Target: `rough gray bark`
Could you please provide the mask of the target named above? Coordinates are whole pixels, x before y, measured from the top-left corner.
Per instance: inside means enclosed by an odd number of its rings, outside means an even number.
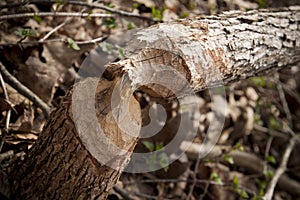
[[[168,65],[181,73],[188,81],[193,89],[197,91],[215,85],[227,84],[231,82],[249,77],[272,68],[277,69],[287,66],[297,65],[300,60],[300,6],[295,6],[280,10],[267,10],[253,11],[245,13],[240,11],[231,11],[218,16],[206,17],[200,17],[193,19],[184,19],[179,21],[156,25],[137,33],[137,38],[129,45],[128,49],[132,50],[130,58],[122,63],[128,71],[133,83],[142,82],[141,80],[149,80],[149,74],[145,73],[146,65],[148,70],[159,71],[158,64]],[[158,86],[152,86],[156,91]],[[163,79],[172,78],[163,76]],[[162,94],[164,91],[157,91]]]
[[[127,76],[133,89],[149,82],[150,84],[141,88],[153,95],[168,97],[173,96],[178,92],[183,95],[188,83],[194,91],[197,91],[209,87],[243,79],[269,69],[295,65],[299,64],[300,58],[300,6],[271,11],[267,10],[247,12],[233,11],[216,16],[202,18],[188,19],[156,25],[138,32],[136,38],[128,47],[130,53],[126,59],[108,65],[108,73],[101,80],[95,95],[97,100],[95,106],[99,123],[104,127],[104,134],[120,147],[127,150],[129,154],[119,155],[113,158],[120,166],[117,170],[106,166],[99,159],[98,155],[105,155],[107,149],[94,147],[90,144],[83,142],[72,117],[72,91],[66,98],[62,105],[53,113],[47,125],[26,159],[20,169],[16,168],[10,175],[12,187],[12,193],[16,199],[105,199],[108,193],[120,175],[136,143],[137,137],[128,135],[119,129],[117,124],[111,116],[111,93],[116,81]],[[132,97],[130,103],[131,107],[130,112],[138,125],[141,121],[137,103]],[[153,83],[158,80],[172,86],[174,91]],[[180,73],[187,82],[174,78],[174,71]],[[83,137],[94,137],[96,133],[92,131]],[[169,68],[175,70],[170,73]],[[82,101],[84,107],[84,97]]]

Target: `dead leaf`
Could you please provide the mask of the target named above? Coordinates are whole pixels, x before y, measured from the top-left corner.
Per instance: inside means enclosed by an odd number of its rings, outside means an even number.
[[[49,103],[51,102],[55,89],[55,85],[59,75],[53,67],[54,66],[50,66],[46,63],[42,62],[39,58],[34,56],[30,56],[25,63],[20,65],[18,70],[17,77],[22,83],[30,89],[42,99],[46,102]]]
[[[34,111],[33,107],[29,104],[27,104],[27,108],[24,109],[23,115],[21,115],[18,119],[15,124],[20,124],[20,125],[16,130],[24,132],[31,132],[32,130],[33,123],[34,117]]]
[[[0,112],[1,112],[13,109],[13,105],[8,101],[5,99],[0,97]]]

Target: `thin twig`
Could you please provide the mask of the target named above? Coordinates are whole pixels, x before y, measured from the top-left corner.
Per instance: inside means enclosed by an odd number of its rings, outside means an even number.
[[[182,182],[191,183],[195,181],[197,182],[195,183],[207,183],[217,185],[219,185],[220,184],[216,182],[211,180],[201,179],[194,180],[192,179],[156,179],[152,180],[142,180],[131,182],[133,181],[123,181],[124,184],[132,185],[132,184],[149,183],[177,183]]]
[[[0,62],[0,70],[3,75],[4,80],[10,85],[18,91],[18,92],[26,97],[42,109],[46,117],[48,118],[50,113],[51,108],[41,99],[35,94],[25,86],[21,83],[7,71],[4,65]]]
[[[291,88],[287,85],[283,83],[282,82],[282,86],[285,91],[286,92],[295,99],[298,103],[299,105],[300,103],[300,98],[299,93],[298,95],[295,91],[291,90]]]
[[[28,1],[22,1],[24,2],[19,2],[11,3],[3,5],[0,5],[0,9],[9,8],[17,7],[26,5],[27,3],[28,5]]]
[[[159,198],[157,196],[145,194],[146,193],[136,192],[132,192],[134,195],[148,199],[158,200],[157,199]]]
[[[198,153],[197,159],[195,164],[194,173],[192,174],[193,182],[189,190],[189,192],[186,199],[188,199],[186,200],[192,199],[192,194],[196,185],[197,178],[196,174],[198,173],[200,161],[200,150]],[[209,183],[205,184],[208,185],[207,188],[209,185]]]
[[[96,8],[100,9],[113,13],[118,14],[123,16],[134,17],[143,19],[151,21],[157,21],[156,19],[148,17],[133,13],[124,11],[111,8],[108,8],[110,7],[94,4],[90,4],[85,2],[75,1],[67,1],[68,4],[78,5],[85,6],[91,8]],[[55,0],[50,0],[53,2],[55,2]]]
[[[139,14],[128,12],[111,8],[101,5],[94,3],[90,3],[78,1],[64,1],[63,4],[70,4],[84,6],[92,9],[95,8],[103,10],[120,15],[129,17],[133,17],[155,22],[159,20],[149,17],[143,16]],[[30,3],[34,4],[39,3],[50,3],[52,4],[57,3],[57,0],[47,0],[47,2],[39,0],[28,0],[28,1],[20,3],[16,3],[4,5],[0,6],[0,8],[3,8],[8,7],[6,8],[12,7],[16,7],[20,5],[25,5],[26,3]]]
[[[9,132],[9,126],[11,113],[11,109],[9,108],[7,111],[6,119],[4,128],[2,130],[2,135],[0,143],[0,153],[1,151],[5,141],[5,139]],[[5,84],[2,76],[2,72],[0,72],[0,83],[3,90],[5,100],[6,99],[9,103],[9,99]]]
[[[279,94],[280,99],[285,113],[288,121],[288,125],[292,130],[293,128],[293,126],[291,113],[287,103],[286,99],[282,85],[281,81],[279,79],[279,74],[277,73],[275,73],[275,80],[277,84],[276,84],[277,86],[277,90]]]
[[[264,154],[265,158],[265,159],[264,163],[265,161],[264,169],[264,173],[268,168],[268,157],[270,154],[270,150],[272,142],[273,142],[274,136],[270,135],[267,142],[265,152],[265,156]]]
[[[266,133],[267,133],[272,136],[274,137],[285,138],[283,139],[288,139],[287,133],[286,135],[285,133],[274,130],[273,129],[271,133],[270,130],[268,128],[261,126],[257,124],[254,124],[254,129],[261,132]]]
[[[206,183],[205,186],[204,190],[200,196],[200,199],[198,200],[203,200],[204,198],[208,193],[208,189],[210,185],[211,184]]]
[[[5,46],[14,46],[25,45],[42,44],[46,43],[61,42],[67,42],[66,38],[60,38],[58,39],[52,39],[41,41],[26,41],[18,43],[0,43],[0,47]],[[73,41],[77,44],[80,45],[89,44],[93,44],[104,41],[107,37],[108,36],[102,36],[94,39],[83,41]]]
[[[12,14],[0,16],[0,21],[3,20],[21,18],[32,17],[36,16],[43,17],[49,16],[58,17],[81,17],[102,18],[106,18],[115,17],[115,15],[114,14],[96,13],[84,13],[66,12],[37,12],[35,13],[24,13]]]
[[[299,137],[299,135],[295,136],[293,136],[290,140],[288,145],[285,150],[282,160],[279,167],[276,170],[273,177],[268,186],[265,194],[263,198],[265,200],[270,200],[272,199],[275,187],[281,176],[286,170],[288,161],[291,153],[295,145],[296,141]]]
[[[52,34],[62,27],[68,22],[69,22],[71,18],[66,18],[63,23],[60,24],[54,28],[49,32],[42,38],[38,41],[40,42],[43,42],[49,38]]]
[[[48,32],[42,39],[38,40],[42,42],[47,39],[55,32],[69,22],[74,18],[66,18],[63,23],[60,24],[54,28],[49,32]],[[85,9],[82,9],[80,13],[83,13]]]
[[[133,195],[131,195],[126,191],[128,190],[125,190],[120,187],[116,185],[115,185],[113,189],[124,198],[128,200],[133,200],[135,199],[131,196]]]
[[[256,156],[255,154],[251,153],[243,152],[236,150],[228,153],[228,155],[232,157],[234,161],[234,162],[233,166],[237,166],[243,168],[250,173],[264,174],[263,173],[264,165],[264,161]],[[283,174],[279,179],[278,183],[279,187],[288,192],[292,194],[300,195],[299,194],[300,188],[300,184],[296,181],[288,176],[287,174]],[[180,146],[180,149],[185,151],[189,159],[195,161],[198,157],[199,153],[198,149],[201,148],[201,144],[198,144],[190,142],[184,142],[184,144]],[[207,155],[208,158],[212,158],[217,157],[221,155],[223,155],[223,151],[224,147],[218,145],[213,148],[211,153]],[[268,164],[268,169],[274,171],[275,171],[274,168],[269,165]],[[187,150],[186,146],[190,147]]]

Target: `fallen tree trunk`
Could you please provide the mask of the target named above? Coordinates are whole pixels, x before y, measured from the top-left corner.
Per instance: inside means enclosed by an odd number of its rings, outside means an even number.
[[[138,32],[136,38],[128,47],[129,54],[126,59],[108,65],[106,71],[100,80],[88,79],[78,83],[66,96],[62,104],[52,113],[49,121],[35,144],[21,166],[17,166],[9,175],[12,191],[12,199],[105,199],[109,191],[115,184],[128,161],[137,141],[141,119],[138,103],[131,94],[133,89],[140,87],[151,95],[168,98],[176,96],[179,98],[189,93],[186,89],[197,91],[213,86],[225,84],[252,76],[263,71],[289,66],[298,65],[300,61],[300,7],[291,7],[280,10],[266,10],[246,12],[233,11],[217,16],[181,20],[173,22],[156,25]],[[126,103],[130,111],[125,113],[117,107],[124,95],[131,95]],[[87,116],[94,109],[98,121],[94,121]],[[117,85],[120,93],[119,99],[112,101]],[[94,101],[87,103],[86,96],[95,96]],[[93,123],[98,123],[103,131],[93,128]],[[177,71],[184,79],[174,78]],[[90,94],[90,87],[95,86],[95,93]],[[130,118],[130,125],[121,120]],[[119,153],[113,146],[119,147]]]

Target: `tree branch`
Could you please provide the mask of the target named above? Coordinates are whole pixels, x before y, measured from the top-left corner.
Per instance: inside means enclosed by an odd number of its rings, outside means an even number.
[[[9,132],[9,126],[11,114],[11,109],[10,107],[7,111],[6,116],[5,125],[2,132],[2,136],[0,142],[0,153],[2,150],[2,148],[5,141],[6,136]],[[6,88],[2,75],[2,72],[0,72],[0,83],[3,90],[4,96],[4,97],[7,101],[8,103],[9,101],[9,99]]]
[[[234,161],[233,165],[238,166],[243,168],[247,171],[252,173],[263,174],[263,170],[264,168],[265,162],[252,153],[243,152],[235,150],[228,153],[228,155],[232,157]],[[283,173],[276,181],[278,181],[279,187],[288,192],[295,195],[298,195],[300,190],[300,183],[290,178],[288,175]],[[186,153],[190,160],[197,160],[199,153],[199,149],[201,148],[201,144],[192,143],[190,142],[183,142],[180,147],[180,149],[187,149]],[[233,147],[225,146],[215,146],[212,150],[206,157],[212,158],[222,156],[224,152],[229,150]],[[293,144],[288,146],[288,152],[285,153],[290,153],[289,150],[293,148]],[[268,166],[268,169],[274,171],[274,167]],[[297,139],[292,139],[292,144]]]
[[[50,113],[51,108],[41,99],[35,94],[25,86],[21,83],[7,71],[4,65],[0,62],[0,70],[4,77],[4,78],[8,84],[9,84],[18,91],[18,92],[26,97],[42,109],[46,117],[48,118]]]
[[[275,187],[276,186],[279,179],[284,173],[286,170],[288,161],[291,153],[295,145],[296,141],[299,137],[299,135],[295,135],[290,139],[289,143],[286,148],[281,162],[280,165],[276,170],[273,177],[268,186],[265,194],[263,198],[265,199],[263,200],[272,200],[273,195]],[[299,194],[300,190],[294,191]]]
[[[88,17],[95,18],[93,17],[100,18],[106,18],[115,17],[115,15],[114,14],[96,13],[82,13],[64,12],[37,12],[35,13],[24,13],[12,14],[0,16],[0,21],[3,20],[21,18],[32,17],[36,16],[43,17],[49,16],[58,17]]]
[[[155,22],[159,20],[157,20],[153,18],[148,17],[133,13],[115,9],[105,6],[94,3],[93,4],[85,2],[77,1],[64,1],[63,4],[68,4],[84,6],[90,8],[95,8],[103,10],[120,15],[129,17],[133,17]],[[53,4],[58,2],[55,0],[48,0],[47,2],[39,0],[29,0],[19,3],[14,3],[5,5],[1,5],[0,8],[8,8],[15,7],[32,3],[32,4],[43,3],[49,3]]]

